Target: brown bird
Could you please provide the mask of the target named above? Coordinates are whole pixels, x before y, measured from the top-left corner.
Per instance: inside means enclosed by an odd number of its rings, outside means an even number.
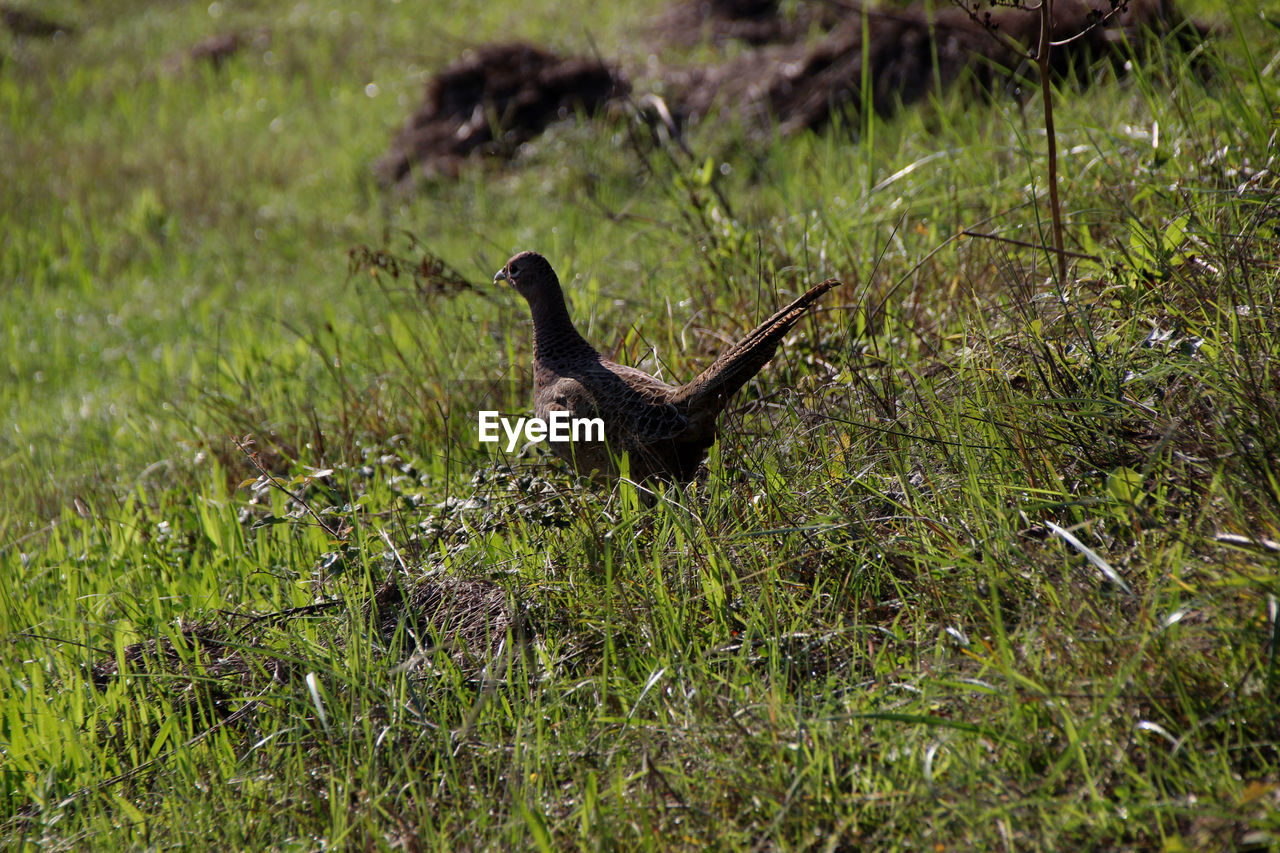
[[[771,359],[783,337],[823,294],[841,283],[833,278],[823,282],[765,320],[692,381],[675,387],[637,369],[607,360],[580,335],[570,319],[558,277],[546,259],[535,252],[523,252],[512,257],[493,279],[511,284],[529,302],[534,326],[534,404],[536,417],[549,421],[552,411],[567,411],[571,418],[601,418],[604,424],[605,441],[549,442],[554,452],[574,465],[579,472],[609,479],[619,476],[618,456],[628,453],[630,478],[638,482],[652,478],[685,481],[692,479],[704,455],[717,438],[717,419],[730,397]]]

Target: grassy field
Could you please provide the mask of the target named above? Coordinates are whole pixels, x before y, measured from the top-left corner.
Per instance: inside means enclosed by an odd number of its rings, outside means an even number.
[[[643,23],[661,10],[560,3],[221,0],[211,4],[51,1],[38,7],[77,31],[48,41],[0,35],[0,650],[0,847],[848,849],[1271,849],[1280,844],[1280,305],[1280,28],[1266,2],[1187,4],[1219,29],[1204,53],[1162,52],[1054,96],[1070,274],[1060,281],[1042,249],[961,234],[967,230],[1037,245],[1047,220],[1044,112],[1037,98],[976,103],[950,91],[892,117],[778,139],[733,122],[706,121],[688,136],[691,153],[636,141],[626,117],[559,123],[508,164],[481,163],[404,195],[380,191],[370,170],[436,70],[468,46],[511,37],[641,65],[708,58],[710,48],[662,49]],[[706,477],[647,506],[632,488],[593,489],[533,449],[510,457],[476,441],[476,409],[530,410],[531,328],[523,301],[489,282],[514,249],[539,249],[560,270],[582,333],[618,358],[686,380],[780,302],[829,275],[844,279],[727,416]],[[371,270],[364,250],[443,258],[471,287]],[[235,29],[255,36],[221,67],[178,60],[200,39]]]

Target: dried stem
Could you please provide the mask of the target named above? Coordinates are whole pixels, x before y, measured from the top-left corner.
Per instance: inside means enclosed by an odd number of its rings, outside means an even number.
[[[1057,140],[1054,123],[1052,89],[1050,77],[1050,60],[1053,43],[1051,39],[1053,0],[1040,0],[1040,36],[1035,58],[1039,72],[1044,110],[1047,145],[1048,177],[1053,240],[1058,263],[1058,279],[1060,283],[1066,282],[1067,270],[1058,186]]]
[[[233,436],[232,440],[240,451],[247,457],[250,462],[268,482],[272,486],[278,489],[297,503],[310,514],[322,529],[335,541],[346,541],[347,537],[342,531],[337,530],[327,523],[311,505],[300,495],[291,490],[282,482],[268,471],[256,454],[248,447],[251,437],[246,437],[243,441]]]
[[[1051,75],[1051,60],[1053,48],[1071,43],[1097,28],[1103,26],[1128,6],[1124,0],[1112,0],[1110,11],[1096,13],[1090,23],[1080,32],[1056,42],[1052,39],[1053,29],[1053,0],[1041,0],[1035,7],[1012,1],[992,4],[1028,11],[1038,11],[1040,22],[1038,42],[1033,54],[1026,47],[999,30],[990,13],[980,16],[977,11],[981,4],[962,0],[951,0],[954,4],[965,11],[973,22],[982,25],[991,37],[1035,63],[1039,74],[1045,121],[1049,194],[1053,251],[1057,258],[1057,276],[1059,281],[1065,281],[1067,273],[1067,258],[1074,255],[1064,248],[1064,233],[1058,183],[1058,150],[1054,118]]]

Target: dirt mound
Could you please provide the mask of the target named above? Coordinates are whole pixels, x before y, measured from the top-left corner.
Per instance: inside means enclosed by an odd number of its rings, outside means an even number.
[[[161,62],[161,66],[166,72],[176,73],[186,68],[202,63],[207,63],[216,70],[220,70],[226,61],[246,47],[255,47],[263,50],[270,42],[270,31],[264,28],[250,31],[232,31],[215,34],[205,38],[188,49],[169,56]]]
[[[237,53],[248,41],[243,34],[236,32],[229,32],[208,37],[195,45],[189,50],[190,60],[207,62],[216,68],[220,68],[226,60]]]
[[[393,142],[390,151],[375,167],[383,185],[401,184],[415,175],[455,174],[462,159],[477,154],[510,157],[520,145],[542,132],[553,121],[567,117],[576,110],[593,111],[630,90],[627,82],[617,70],[598,60],[557,55],[524,42],[487,45],[470,52],[430,80],[422,103]]]
[[[799,4],[783,15],[776,0],[682,0],[659,19],[657,30],[668,43],[737,39],[756,46],[723,63],[661,70],[668,107],[680,119],[696,121],[714,115],[744,117],[769,134],[821,128],[837,113],[855,114],[862,108],[864,63],[869,72],[870,106],[884,116],[941,88],[963,82],[975,96],[984,97],[1005,88],[1015,93],[1035,76],[1022,45],[1032,45],[1038,37],[1039,12],[995,6],[973,16],[944,2],[932,17],[922,2],[900,9],[869,9],[836,2]],[[479,47],[429,80],[424,100],[375,168],[383,186],[406,185],[416,176],[455,176],[464,159],[479,155],[509,158],[522,144],[574,110],[594,111],[631,90],[618,69],[597,60],[559,56],[525,42]],[[1119,61],[1162,41],[1187,49],[1202,42],[1210,28],[1183,17],[1172,0],[1130,0],[1113,14],[1110,0],[1058,0],[1055,6],[1053,74],[1083,86],[1091,82],[1094,63],[1107,56]],[[816,30],[826,32],[815,42],[809,36]]]
[[[505,589],[492,582],[437,573],[417,580],[407,590],[393,584],[383,588],[375,597],[372,605],[376,610],[378,631],[383,642],[390,643],[402,621],[415,648],[422,657],[438,648],[445,650],[464,670],[468,661],[486,665],[509,636],[522,643],[528,632],[523,615],[512,603]]]
[[[724,108],[775,123],[782,133],[823,126],[836,111],[857,111],[863,90],[862,77],[864,62],[869,70],[872,108],[884,116],[942,86],[965,80],[979,93],[989,93],[1034,71],[1011,43],[1032,45],[1038,36],[1039,12],[997,7],[976,20],[959,8],[943,8],[930,19],[921,6],[897,11],[867,11],[866,29],[869,34],[864,53],[862,12],[849,12],[841,24],[815,45],[791,45],[762,48],[719,66],[688,70],[676,81],[674,102],[686,117],[699,118]],[[1200,42],[1208,28],[1190,22],[1167,0],[1130,0],[1126,8],[1095,27],[1094,22],[1111,7],[1102,0],[1061,0],[1055,5],[1054,42],[1067,42],[1056,48],[1052,57],[1054,75],[1088,83],[1090,66],[1103,56],[1123,56],[1116,48],[1122,42],[1140,50],[1152,41],[1171,36],[1183,44]]]
[[[34,12],[0,3],[0,22],[16,36],[34,38],[48,38],[75,34],[75,29],[69,25],[46,18]]]
[[[182,707],[199,702],[209,708],[224,709],[271,683],[282,684],[295,679],[292,656],[282,650],[268,648],[266,638],[271,630],[295,618],[316,618],[328,611],[340,613],[344,603],[336,600],[285,612],[247,617],[237,629],[208,622],[185,624],[176,631],[176,640],[166,637],[126,645],[120,656],[101,657],[89,666],[89,680],[100,691],[122,676],[143,676]],[[404,585],[388,584],[362,607],[368,616],[372,607],[378,637],[389,645],[402,621],[406,628],[407,648],[425,655],[441,647],[465,669],[479,669],[467,663],[486,664],[509,636],[522,644],[529,632],[523,613],[503,588],[492,582],[433,572]]]
[[[126,647],[119,658],[112,656],[99,659],[89,667],[90,682],[101,691],[122,676],[143,678],[156,694],[165,695],[176,707],[189,708],[201,706],[224,718],[233,713],[232,709],[243,705],[245,696],[261,691],[266,684],[288,681],[292,668],[288,660],[268,652],[252,637],[236,635],[222,626],[204,622],[181,626],[177,632],[178,642],[166,637],[133,643]]]
[[[755,45],[783,42],[794,42],[804,38],[814,25],[828,30],[839,22],[842,12],[832,3],[800,3],[786,15],[780,10],[778,0],[682,0],[671,7],[654,21],[653,29],[660,40],[667,43],[688,46],[706,39],[717,43],[729,40],[736,40]]]

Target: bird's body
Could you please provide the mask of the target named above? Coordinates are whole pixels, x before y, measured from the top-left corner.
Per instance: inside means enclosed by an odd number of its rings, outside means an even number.
[[[767,319],[691,382],[676,387],[642,371],[607,360],[578,333],[569,316],[559,281],[549,263],[537,253],[525,252],[514,256],[494,279],[511,283],[529,302],[534,324],[534,415],[547,421],[555,411],[567,412],[570,418],[600,418],[604,424],[605,441],[551,442],[552,450],[581,472],[611,479],[619,475],[618,458],[627,453],[630,477],[636,481],[657,478],[681,481],[692,479],[707,449],[717,440],[717,419],[730,397],[769,361],[784,336],[818,298],[840,282],[828,279]]]

